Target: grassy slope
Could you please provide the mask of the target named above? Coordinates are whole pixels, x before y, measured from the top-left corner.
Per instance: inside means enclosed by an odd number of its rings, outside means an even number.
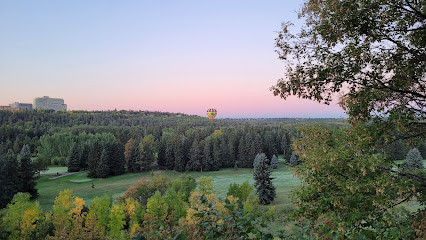
[[[49,176],[41,176],[37,183],[37,187],[40,195],[37,199],[44,209],[51,209],[54,201],[59,192],[65,189],[69,189],[73,190],[74,195],[81,197],[89,204],[94,197],[107,194],[116,197],[124,193],[128,187],[135,183],[139,178],[144,177],[150,178],[152,173],[141,173],[127,174],[101,179],[97,179],[87,178],[87,172],[81,173],[60,178],[53,180],[48,180]],[[291,206],[288,196],[292,188],[299,186],[300,182],[298,179],[293,177],[293,172],[285,166],[284,162],[280,159],[279,169],[275,169],[272,176],[275,177],[273,182],[276,188],[277,194],[276,200],[272,205],[279,207],[287,207]],[[204,172],[202,175],[213,177],[213,181],[214,187],[220,197],[224,197],[230,184],[235,182],[241,183],[247,180],[253,185],[252,169],[221,169],[223,170],[212,172]],[[171,171],[165,171],[161,173],[174,178],[178,177],[183,173],[178,173]],[[197,179],[201,176],[200,172],[191,172],[190,175]],[[50,171],[57,172],[53,167]],[[94,188],[91,187],[93,182]]]

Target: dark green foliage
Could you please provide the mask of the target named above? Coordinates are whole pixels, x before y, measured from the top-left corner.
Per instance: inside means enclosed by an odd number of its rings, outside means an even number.
[[[82,152],[80,156],[80,165],[82,169],[87,169],[88,167],[88,161],[90,152],[92,147],[90,142],[89,141],[85,141],[82,148]]]
[[[418,149],[423,159],[426,159],[426,146],[425,141],[421,141],[418,147]]]
[[[17,158],[18,161],[20,165],[20,172],[19,176],[20,180],[19,180],[21,183],[19,187],[19,192],[25,192],[30,194],[32,199],[39,195],[37,194],[36,183],[35,171],[32,165],[30,149],[28,145],[24,145],[20,153]]]
[[[197,185],[196,181],[192,176],[188,175],[182,175],[181,177],[173,181],[173,183],[170,189],[174,191],[182,196],[183,196],[183,200],[187,202],[191,192],[195,189]]]
[[[69,158],[68,163],[68,172],[77,172],[81,170],[82,168],[79,150],[77,144],[73,144]]]
[[[270,131],[269,131],[265,134],[264,145],[264,151],[267,158],[268,159],[272,159],[272,156],[277,154],[277,151],[275,147],[275,141],[274,134]],[[259,153],[261,152],[256,152]]]
[[[110,154],[109,152],[110,158],[110,175],[114,176],[123,174],[125,171],[125,165],[124,148],[120,142],[116,141],[112,145],[109,149],[110,149]]]
[[[277,169],[278,167],[278,157],[274,154],[271,160],[271,168],[273,169]]]
[[[139,141],[138,141],[135,139],[132,144],[130,150],[128,158],[128,163],[127,168],[128,172],[138,172],[140,169],[138,165],[138,162],[140,158]]]
[[[291,167],[295,167],[295,166],[299,165],[300,162],[298,160],[296,155],[294,154],[292,154],[289,161]]]
[[[201,158],[202,158],[200,149],[199,148],[198,140],[196,139],[195,139],[189,151],[189,160],[188,165],[191,170],[196,171],[200,171],[202,166],[201,163]]]
[[[10,202],[15,194],[19,191],[19,187],[21,184],[20,178],[19,164],[16,155],[10,149],[5,156],[0,158],[1,163],[0,168],[2,169],[0,177],[1,184],[0,189],[2,190],[0,196],[0,207],[3,208]]]
[[[274,199],[276,194],[275,192],[275,188],[272,183],[273,178],[270,177],[271,173],[269,164],[265,154],[262,153],[257,155],[254,161],[254,170],[253,174],[255,182],[256,192],[259,199],[259,203],[263,205],[267,205],[271,203]]]
[[[423,170],[424,168],[423,163],[423,159],[418,149],[414,148],[407,153],[403,168],[410,171],[418,169]]]
[[[110,169],[109,162],[109,155],[107,149],[104,147],[101,153],[101,156],[98,162],[98,165],[96,169],[96,177],[101,178],[103,178],[108,177]]]
[[[89,171],[88,176],[91,177],[97,177],[97,170],[102,153],[103,148],[100,142],[98,141],[96,141],[92,143],[92,147],[88,158],[88,169]]]
[[[183,153],[183,147],[182,140],[179,138],[177,138],[175,142],[175,146],[174,155],[175,162],[174,167],[176,171],[180,172],[184,172],[185,170],[186,164],[185,159]]]
[[[248,180],[244,182],[241,185],[237,183],[231,183],[229,189],[228,187],[227,196],[229,196],[231,195],[237,198],[243,202],[245,202],[250,194],[253,192],[254,188],[249,184]]]

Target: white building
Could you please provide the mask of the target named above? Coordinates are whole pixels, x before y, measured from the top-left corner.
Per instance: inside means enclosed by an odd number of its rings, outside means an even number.
[[[67,110],[67,106],[68,105],[64,104],[64,100],[59,98],[49,98],[48,96],[44,96],[44,97],[35,98],[33,102],[33,105],[34,109],[39,110],[37,109],[52,110],[59,111],[63,110],[65,111]]]

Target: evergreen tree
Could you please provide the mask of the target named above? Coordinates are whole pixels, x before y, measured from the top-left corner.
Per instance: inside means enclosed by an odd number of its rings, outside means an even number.
[[[160,142],[159,140],[158,149],[157,162],[159,166],[166,166],[166,152],[165,154],[166,149],[166,145],[163,139],[163,137]]]
[[[83,144],[82,151],[82,152],[80,156],[80,165],[82,169],[87,169],[88,167],[88,162],[89,156],[91,149],[91,143],[88,141],[87,141]]]
[[[274,199],[276,195],[275,188],[272,183],[273,178],[270,177],[271,173],[269,164],[265,154],[262,153],[257,155],[254,161],[254,170],[253,174],[255,182],[256,192],[259,199],[259,203],[263,205],[267,205],[271,203]]]
[[[186,165],[183,153],[183,147],[182,140],[178,137],[175,142],[175,146],[174,157],[175,160],[174,169],[179,172],[184,172],[185,170]]]
[[[283,134],[281,141],[281,145],[280,145],[282,153],[283,151],[284,157],[285,159],[286,157],[286,156],[288,145],[288,141],[286,135],[287,134]]]
[[[6,155],[3,159],[4,159],[2,164],[0,167],[2,167],[2,179],[1,183],[2,191],[0,195],[0,207],[2,208],[6,206],[12,199],[15,194],[20,190],[18,187],[22,185],[19,176],[19,165],[16,156],[10,148]]]
[[[220,160],[220,164],[221,168],[228,168],[233,167],[234,162],[233,164],[230,160],[230,158],[228,148],[224,137],[222,137],[220,145],[220,154],[219,158]]]
[[[271,168],[273,169],[277,169],[278,167],[278,157],[274,154],[271,160]]]
[[[167,144],[165,150],[166,163],[167,169],[172,170],[174,170],[175,159],[174,158],[175,152],[174,154],[175,146],[174,148],[173,138],[169,139],[168,138]]]
[[[201,153],[199,148],[199,144],[197,139],[196,138],[193,142],[191,147],[189,151],[189,160],[188,165],[190,169],[196,171],[200,171],[202,166],[201,165]]]
[[[423,159],[418,149],[414,148],[408,152],[404,163],[404,167],[402,167],[406,170],[414,170],[418,169],[423,170],[424,168],[423,163]]]
[[[102,146],[98,140],[95,140],[93,144],[89,155],[88,162],[88,167],[89,171],[88,176],[91,177],[97,177],[97,170],[101,156],[102,152]]]
[[[121,143],[117,141],[113,141],[115,142],[111,145],[109,154],[110,158],[110,175],[114,176],[123,174],[125,171],[125,162],[124,149]]]
[[[211,171],[216,171],[220,169],[221,167],[221,150],[219,144],[217,140],[216,139],[213,143],[213,149],[212,153],[213,157],[213,161],[210,168]]]
[[[81,170],[81,163],[79,151],[77,143],[73,144],[70,154],[68,162],[68,172],[77,172]]]
[[[425,141],[421,141],[421,142],[418,147],[418,149],[423,159],[426,159],[426,146]]]
[[[211,139],[209,137],[205,139],[204,144],[203,156],[202,165],[202,170],[205,171],[212,171],[214,168],[214,166],[212,166],[214,161],[213,159]]]
[[[264,143],[265,148],[265,152],[267,159],[271,159],[274,154],[277,154],[277,152],[275,148],[275,143],[272,131],[268,131],[267,133],[266,131]]]
[[[31,154],[29,146],[25,144],[22,149],[19,155],[18,156],[18,161],[20,164],[20,181],[21,183],[19,191],[22,192],[26,192],[30,194],[32,198],[34,198],[38,195],[37,190],[35,187],[36,186],[36,182],[35,171],[32,164],[31,159]]]
[[[299,162],[296,155],[294,154],[292,154],[289,161],[291,167],[295,167],[295,166],[299,165]]]
[[[134,140],[130,149],[128,158],[127,169],[130,172],[139,172],[140,170],[139,165],[138,167],[138,162],[140,158],[139,143],[139,141]]]
[[[104,147],[101,153],[101,156],[98,162],[98,166],[96,170],[96,177],[100,178],[104,178],[108,177],[108,176],[110,169],[108,164],[109,160],[108,152],[106,148],[107,147]]]
[[[245,138],[243,137],[241,137],[239,141],[238,150],[238,157],[236,165],[239,167],[245,167],[244,165],[246,161],[245,144]]]
[[[125,157],[125,163],[127,164],[129,163],[129,159],[130,155],[134,140],[133,138],[130,138],[125,145],[125,149],[124,153]]]

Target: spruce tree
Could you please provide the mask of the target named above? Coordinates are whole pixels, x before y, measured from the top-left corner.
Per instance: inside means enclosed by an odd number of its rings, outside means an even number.
[[[34,198],[38,195],[37,190],[35,187],[36,186],[36,182],[35,171],[31,162],[31,153],[28,144],[24,145],[19,155],[18,156],[18,161],[20,164],[20,173],[19,175],[21,184],[20,187],[19,192],[26,192],[30,194],[32,199],[33,198]]]
[[[277,169],[278,167],[278,157],[274,154],[271,160],[271,168],[273,169]]]
[[[283,134],[281,141],[281,146],[280,146],[283,153],[284,154],[284,158],[286,158],[286,156],[288,145],[288,141],[286,135],[287,134]]]
[[[97,177],[97,169],[99,165],[100,158],[102,153],[102,146],[98,140],[95,140],[93,144],[92,145],[91,150],[89,154],[88,163],[88,167],[89,171],[88,176],[91,177]]]
[[[184,172],[185,170],[186,165],[183,153],[183,146],[182,141],[179,137],[178,139],[176,139],[175,143],[174,160],[175,158],[174,170],[178,171],[179,172]]]
[[[80,157],[80,163],[81,169],[87,169],[88,167],[88,161],[90,152],[92,147],[90,142],[88,141],[87,141],[83,144],[82,151]]]
[[[72,146],[71,150],[68,163],[68,172],[77,172],[81,170],[81,163],[79,151],[77,143],[76,143]]]
[[[247,155],[245,151],[245,138],[243,137],[241,137],[239,141],[238,150],[238,155],[237,163],[238,167],[245,167],[244,165],[246,161],[246,155]]]
[[[296,155],[294,154],[292,154],[289,161],[291,167],[295,167],[296,166],[300,163],[299,162]]]
[[[191,147],[189,151],[189,160],[188,165],[190,169],[196,171],[200,171],[202,166],[201,165],[201,153],[199,148],[199,144],[197,139],[196,138],[193,142]]]
[[[414,170],[418,169],[423,170],[424,168],[423,163],[423,159],[418,149],[414,148],[407,153],[406,159],[404,163],[404,167],[402,167],[406,170]]]
[[[96,170],[96,177],[101,178],[107,178],[110,171],[110,169],[108,164],[109,160],[108,152],[105,146],[102,150],[101,155],[101,156],[98,162],[98,166]]]
[[[130,149],[129,154],[127,161],[128,161],[127,166],[128,173],[129,172],[139,172],[140,170],[137,163],[139,160],[140,156],[139,145],[139,141],[134,140]]]
[[[2,165],[2,191],[0,195],[0,202],[1,208],[5,207],[12,199],[15,194],[21,189],[18,188],[22,185],[20,179],[19,165],[16,156],[11,149],[9,149],[4,159],[4,163]]]
[[[206,138],[206,140],[204,142],[203,158],[202,163],[202,170],[205,171],[209,171],[213,170],[214,166],[212,166],[213,164],[213,158],[211,142],[211,138]]]
[[[267,205],[271,203],[274,199],[276,195],[275,188],[272,183],[273,178],[270,177],[271,173],[269,164],[265,154],[262,153],[257,155],[255,159],[253,164],[254,166],[254,170],[253,174],[255,182],[256,192],[259,199],[259,203],[263,205]]]
[[[154,140],[154,136],[150,134],[143,138],[139,146],[140,150],[141,157],[141,161],[140,165],[142,171],[149,171],[151,168],[152,163],[155,161],[154,148],[155,141]]]

